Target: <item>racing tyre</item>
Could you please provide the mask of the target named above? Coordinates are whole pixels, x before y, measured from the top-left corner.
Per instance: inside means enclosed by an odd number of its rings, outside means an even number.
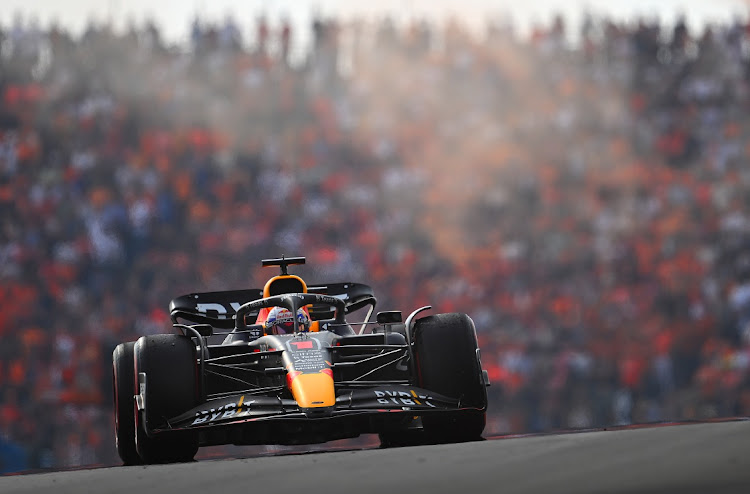
[[[427,442],[455,442],[479,440],[484,429],[486,421],[487,395],[478,352],[478,344],[474,324],[468,315],[460,313],[449,313],[428,316],[416,321],[414,329],[415,353],[418,378],[420,387],[459,400],[461,411],[449,414],[425,414],[422,419]]]
[[[135,436],[134,363],[134,348],[135,342],[127,342],[117,346],[113,352],[113,379],[115,419],[115,437],[118,454],[125,465],[135,465],[143,463],[136,449]]]
[[[142,337],[135,343],[135,382],[137,386],[139,374],[145,373],[145,382],[144,409],[136,414],[136,449],[144,463],[167,463],[193,460],[198,448],[198,439],[196,434],[191,432],[165,432],[149,435],[146,431],[165,426],[167,420],[197,405],[196,366],[196,349],[192,339],[183,335],[163,334]]]

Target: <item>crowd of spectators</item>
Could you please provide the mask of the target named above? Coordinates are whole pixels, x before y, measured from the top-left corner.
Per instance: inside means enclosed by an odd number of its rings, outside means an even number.
[[[0,472],[117,463],[112,426],[111,352],[117,343],[169,330],[168,301],[183,293],[262,286],[270,273],[259,268],[259,259],[283,254],[308,256],[308,265],[297,271],[311,282],[354,280],[373,284],[382,309],[409,311],[430,303],[438,312],[463,311],[474,317],[491,382],[488,433],[503,434],[750,415],[750,145],[750,30],[744,20],[692,31],[681,21],[670,27],[649,19],[632,23],[589,17],[571,44],[569,29],[560,17],[520,37],[508,23],[491,23],[481,35],[460,23],[315,20],[306,56],[294,62],[289,53],[295,34],[287,21],[274,26],[263,17],[250,35],[230,19],[216,25],[195,20],[186,45],[168,45],[156,25],[132,26],[121,32],[94,23],[78,38],[55,25],[45,28],[20,20],[0,32]]]

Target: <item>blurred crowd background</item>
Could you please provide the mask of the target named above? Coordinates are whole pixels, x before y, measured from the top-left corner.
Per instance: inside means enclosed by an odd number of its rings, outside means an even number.
[[[750,415],[750,25],[744,20],[692,30],[683,22],[666,25],[653,18],[630,23],[588,16],[575,33],[557,16],[520,37],[509,22],[489,22],[481,33],[459,22],[314,19],[310,47],[300,60],[290,60],[289,45],[298,33],[282,21],[260,17],[254,26],[194,21],[189,43],[168,46],[152,22],[118,31],[93,22],[82,36],[20,20],[0,29],[0,472],[117,463],[112,420],[111,352],[117,343],[170,329],[167,305],[172,297],[190,292],[261,287],[271,273],[258,267],[260,258],[304,254],[309,264],[295,271],[312,283],[359,280],[375,287],[380,309],[409,311],[430,303],[437,312],[466,311],[477,323],[484,365],[491,377],[488,434],[508,434]]]

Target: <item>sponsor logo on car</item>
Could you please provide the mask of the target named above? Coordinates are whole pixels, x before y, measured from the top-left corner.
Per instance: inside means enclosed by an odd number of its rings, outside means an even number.
[[[204,410],[197,412],[195,418],[191,424],[192,425],[196,425],[208,423],[229,418],[238,418],[249,414],[251,410],[247,407],[255,402],[255,401],[244,402],[244,395],[240,398],[239,403],[229,403],[216,408],[212,408],[208,410]]]
[[[196,412],[196,417],[191,425],[195,425],[210,422],[221,419],[229,418],[235,416],[237,412],[235,403],[231,403],[217,408],[199,412]]]
[[[433,408],[437,408],[429,400],[434,399],[427,395],[419,395],[413,390],[409,390],[409,392],[398,390],[373,390],[374,393],[379,404],[385,405],[389,405],[393,404],[404,407],[411,406],[428,406]]]
[[[216,312],[217,318],[222,319],[227,318],[228,311],[225,305],[217,303],[196,303],[196,309],[198,312],[206,314],[210,311]],[[240,307],[242,305],[236,302],[232,302],[230,305],[232,309],[236,312]]]

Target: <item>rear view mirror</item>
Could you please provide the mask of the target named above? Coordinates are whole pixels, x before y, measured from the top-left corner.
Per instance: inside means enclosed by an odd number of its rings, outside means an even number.
[[[205,337],[209,337],[213,335],[213,326],[209,324],[198,324],[188,325],[177,323],[172,326],[179,329],[187,336],[195,336],[193,331],[197,332],[200,336]]]
[[[383,311],[377,313],[376,320],[378,324],[391,324],[398,323],[402,322],[402,315],[401,311]]]
[[[204,337],[208,337],[212,336],[213,332],[213,327],[209,324],[194,324],[196,325],[192,325],[192,328],[196,330],[200,335]]]

